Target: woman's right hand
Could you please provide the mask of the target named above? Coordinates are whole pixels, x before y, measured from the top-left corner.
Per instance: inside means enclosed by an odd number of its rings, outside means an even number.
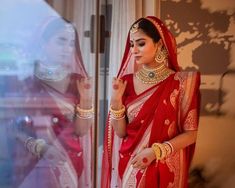
[[[111,100],[111,104],[113,108],[120,108],[120,103],[122,106],[122,97],[124,93],[127,83],[127,81],[124,81],[118,78],[114,77],[112,81],[112,89]]]

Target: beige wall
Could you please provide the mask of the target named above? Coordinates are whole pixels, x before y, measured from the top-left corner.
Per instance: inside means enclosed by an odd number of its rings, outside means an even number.
[[[176,38],[178,46],[178,60],[183,70],[199,70],[201,73],[201,93],[202,97],[201,106],[201,113],[199,127],[198,137],[195,154],[192,166],[192,169],[199,168],[201,175],[209,182],[204,182],[202,186],[209,187],[220,187],[225,188],[234,187],[235,183],[235,90],[234,84],[235,80],[234,62],[235,52],[235,1],[229,0],[224,1],[204,0],[199,1],[167,0],[161,0],[161,18],[168,26]],[[222,82],[220,80],[226,71],[231,71],[223,77]],[[218,116],[218,112],[223,115]]]

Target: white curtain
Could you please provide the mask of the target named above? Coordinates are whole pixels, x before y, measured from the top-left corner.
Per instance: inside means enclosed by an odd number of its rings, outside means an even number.
[[[136,0],[112,0],[112,15],[111,34],[110,49],[109,70],[109,77],[108,92],[110,92],[110,88],[112,77],[116,75],[119,67],[121,63],[121,61],[124,51],[127,36],[129,28],[136,18]],[[107,97],[110,97],[109,93]]]
[[[88,0],[90,1],[84,0],[77,0],[75,1],[74,2],[74,15],[73,20],[74,18],[74,23],[77,29],[80,43],[81,52],[84,63],[86,70],[90,76],[93,76],[95,71],[95,65],[94,67],[95,58],[95,54],[91,53],[91,49],[90,45],[91,35],[94,35],[94,33],[89,32],[89,36],[85,36],[85,32],[91,30],[91,16],[96,14],[96,7],[95,0]]]

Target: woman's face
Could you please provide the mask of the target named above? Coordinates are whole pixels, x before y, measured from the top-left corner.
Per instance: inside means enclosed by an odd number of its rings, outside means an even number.
[[[130,41],[131,51],[134,56],[135,60],[136,60],[137,64],[146,65],[150,67],[155,67],[156,65],[155,60],[154,60],[158,45],[158,43],[154,43],[153,39],[151,38],[147,35],[141,30],[139,29],[137,32],[133,33],[130,34]]]
[[[47,62],[45,63],[51,66],[61,65],[64,66],[69,66],[72,62],[74,56],[75,42],[75,34],[73,29],[71,28],[66,28],[64,29],[59,31],[52,36],[46,43],[44,47],[44,51],[47,58]]]

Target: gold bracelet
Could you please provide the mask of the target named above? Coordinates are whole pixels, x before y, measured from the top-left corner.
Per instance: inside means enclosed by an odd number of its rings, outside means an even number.
[[[94,111],[93,107],[92,107],[89,109],[83,109],[78,106],[80,105],[76,105],[76,112],[77,112],[76,116],[83,119],[88,119],[93,117]]]
[[[118,118],[113,116],[114,115],[110,114],[110,118],[116,120],[120,120],[125,118],[126,117],[124,113],[123,116]]]
[[[116,110],[112,109],[112,106],[110,106],[110,113],[112,117],[117,119],[122,118],[125,114],[124,115],[125,111],[125,107],[123,104],[122,107],[120,110]]]
[[[171,154],[173,151],[174,153],[174,149],[172,144],[168,141],[167,141],[165,142],[164,143],[165,147],[167,151],[167,155]]]
[[[80,105],[76,105],[76,108],[77,112],[82,113],[93,113],[94,111],[93,107],[92,107],[89,109],[83,109],[78,106]]]
[[[161,160],[166,157],[167,153],[166,154],[166,150],[163,144],[159,143],[153,143],[151,147],[153,150],[155,154],[156,158],[156,160]]]

